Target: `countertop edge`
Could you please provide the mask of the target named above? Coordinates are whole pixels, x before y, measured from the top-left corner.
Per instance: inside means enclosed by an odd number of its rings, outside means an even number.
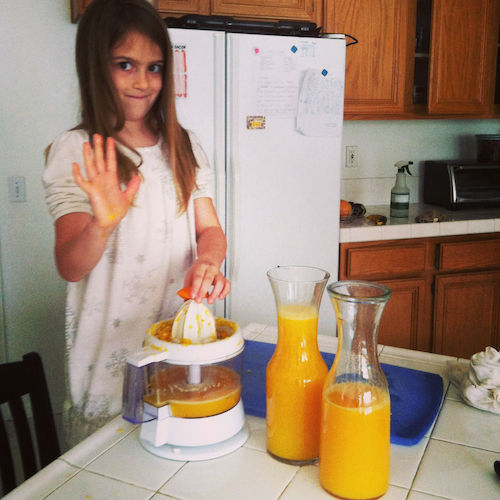
[[[390,205],[366,206],[366,213],[364,217],[354,217],[349,220],[341,221],[340,226],[339,243],[347,243],[431,237],[476,234],[500,232],[500,210],[485,209],[470,211],[452,211],[439,207],[419,203],[410,205],[409,217],[402,219],[390,217]],[[445,216],[445,220],[441,222],[425,223],[417,223],[414,218],[429,210],[436,210]],[[386,217],[388,221],[383,225],[378,225],[368,220],[365,216],[377,214]]]

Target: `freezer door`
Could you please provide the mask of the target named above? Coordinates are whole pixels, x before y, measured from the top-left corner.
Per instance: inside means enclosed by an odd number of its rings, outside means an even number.
[[[225,69],[225,33],[208,31],[168,28],[173,47],[174,55],[174,76],[176,87],[176,110],[180,124],[197,135],[212,167],[215,182],[216,194],[215,204],[222,224],[225,223]]]
[[[222,226],[225,231],[225,215],[226,211],[225,192],[225,34],[221,32],[169,28],[168,31],[172,42],[174,54],[174,72],[176,87],[176,109],[179,121],[183,127],[195,133],[198,137],[212,167],[215,194],[214,203]],[[226,315],[224,302],[216,301],[213,313],[222,317]]]
[[[276,307],[267,275],[268,270],[277,266],[292,265],[314,266],[328,271],[335,282],[338,272],[340,171],[345,63],[345,39],[327,39],[228,34],[227,136],[227,232],[229,240],[228,271],[233,286],[229,299],[228,317],[243,326],[252,323],[277,324]],[[336,328],[333,308],[326,294],[320,312],[320,332],[334,334]]]

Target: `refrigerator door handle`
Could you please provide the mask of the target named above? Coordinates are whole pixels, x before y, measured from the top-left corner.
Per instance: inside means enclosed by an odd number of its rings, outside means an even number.
[[[238,144],[238,106],[239,98],[238,94],[239,50],[239,36],[235,34],[227,34],[228,40],[228,57],[227,61],[228,67],[227,73],[228,77],[227,92],[227,142],[226,205],[227,214],[226,231],[228,238],[228,248],[226,276],[230,281],[236,281],[238,273],[238,266],[240,251],[240,239],[238,233],[238,224],[240,208],[239,204],[240,196],[240,170]]]
[[[221,32],[213,32],[214,78],[214,88],[213,92],[214,106],[213,124],[214,136],[214,169],[215,203],[220,222],[223,230],[227,233],[226,209],[226,136],[225,128],[226,124],[226,38],[225,33]],[[219,317],[226,317],[227,298],[223,301],[216,301],[214,305],[214,313]],[[227,277],[226,265],[227,267],[227,261],[223,263],[222,270]]]
[[[225,231],[225,222],[226,205],[225,194],[226,190],[225,181],[226,174],[225,169],[225,139],[225,111],[226,107],[225,82],[226,69],[225,64],[225,34],[221,32],[214,32],[214,101],[214,159],[215,183],[215,194],[216,206],[222,227]]]

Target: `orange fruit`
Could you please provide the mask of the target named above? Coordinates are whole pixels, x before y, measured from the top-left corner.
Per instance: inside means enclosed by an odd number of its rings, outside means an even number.
[[[348,201],[342,200],[340,202],[340,217],[341,219],[345,219],[349,217],[350,216],[352,212],[352,208],[351,204]]]
[[[191,287],[187,287],[178,291],[177,294],[184,299],[187,300],[191,299]],[[206,299],[209,296],[208,291],[205,296]]]

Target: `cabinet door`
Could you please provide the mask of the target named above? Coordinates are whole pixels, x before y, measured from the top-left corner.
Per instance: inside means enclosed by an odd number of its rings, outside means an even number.
[[[160,13],[177,14],[183,15],[186,14],[195,14],[210,15],[210,0],[157,0],[157,6]]]
[[[429,76],[428,112],[432,114],[481,114],[487,111],[493,99],[491,93],[496,51],[495,33],[498,27],[498,0],[433,0],[433,13],[431,33],[431,46]]]
[[[324,30],[328,33],[345,33],[356,38],[358,43],[347,47],[346,56],[345,115],[360,114],[401,114],[404,110],[404,93],[406,54],[408,0],[326,0]]]
[[[276,20],[281,19],[296,20],[300,20],[313,22],[321,26],[323,17],[323,0],[212,0],[211,15],[218,15],[244,18],[265,19]]]
[[[425,243],[411,242],[406,244],[390,245],[384,244],[376,245],[356,246],[348,249],[344,252],[345,258],[341,263],[341,267],[340,271],[341,279],[373,279],[379,277],[391,277],[395,275],[423,273],[426,269],[428,259],[427,247]]]
[[[488,345],[500,349],[500,336],[499,332],[500,316],[500,271],[454,275],[436,276],[435,293],[434,352],[464,358],[469,358],[474,354],[484,350]]]
[[[438,245],[437,268],[441,271],[462,271],[483,270],[489,268],[500,268],[500,239],[441,243]]]
[[[427,296],[426,279],[406,279],[404,280],[377,280],[377,282],[385,285],[392,290],[392,294],[382,316],[379,328],[378,343],[384,345],[416,350],[431,351],[430,327],[426,327],[431,315],[426,316]]]

